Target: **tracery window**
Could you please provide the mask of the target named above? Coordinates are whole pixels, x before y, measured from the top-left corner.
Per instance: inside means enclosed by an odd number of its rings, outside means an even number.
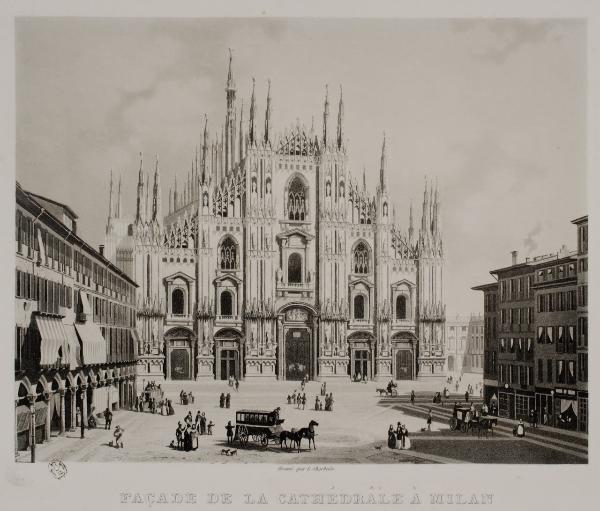
[[[361,242],[356,247],[354,250],[354,273],[363,274],[369,273],[369,252],[367,246]]]
[[[290,184],[289,188],[287,210],[288,208],[288,220],[304,221],[306,217],[306,192],[305,187],[299,178],[295,178]]]
[[[237,269],[237,254],[235,242],[231,238],[227,238],[221,243],[220,254],[220,268],[223,270],[232,270]]]

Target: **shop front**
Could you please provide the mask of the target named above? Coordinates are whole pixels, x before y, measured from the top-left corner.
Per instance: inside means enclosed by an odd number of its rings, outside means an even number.
[[[554,426],[562,429],[571,430],[578,430],[578,418],[579,412],[577,398],[577,391],[572,389],[556,388],[554,391]]]

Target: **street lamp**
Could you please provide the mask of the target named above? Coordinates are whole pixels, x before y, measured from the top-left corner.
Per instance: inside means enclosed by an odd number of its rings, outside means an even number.
[[[31,463],[35,463],[36,434],[35,428],[36,427],[35,403],[37,396],[34,394],[28,394],[27,397],[29,403],[30,417],[30,427],[31,449]]]

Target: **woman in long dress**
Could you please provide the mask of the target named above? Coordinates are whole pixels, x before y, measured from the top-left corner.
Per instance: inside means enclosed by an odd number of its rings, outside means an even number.
[[[397,444],[396,434],[395,434],[393,426],[391,424],[388,430],[388,447],[391,449],[395,449]]]

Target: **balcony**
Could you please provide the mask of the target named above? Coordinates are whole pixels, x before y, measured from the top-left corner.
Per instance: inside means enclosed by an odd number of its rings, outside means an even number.
[[[176,314],[168,313],[166,317],[166,322],[168,323],[183,324],[190,323],[192,320],[192,315],[190,314]]]
[[[314,284],[305,282],[300,283],[282,282],[277,283],[277,296],[280,297],[299,295],[306,298],[311,298],[314,293]]]
[[[242,324],[242,319],[240,315],[217,315],[215,318],[215,326],[219,326],[224,327],[224,326],[235,327],[241,328]]]

